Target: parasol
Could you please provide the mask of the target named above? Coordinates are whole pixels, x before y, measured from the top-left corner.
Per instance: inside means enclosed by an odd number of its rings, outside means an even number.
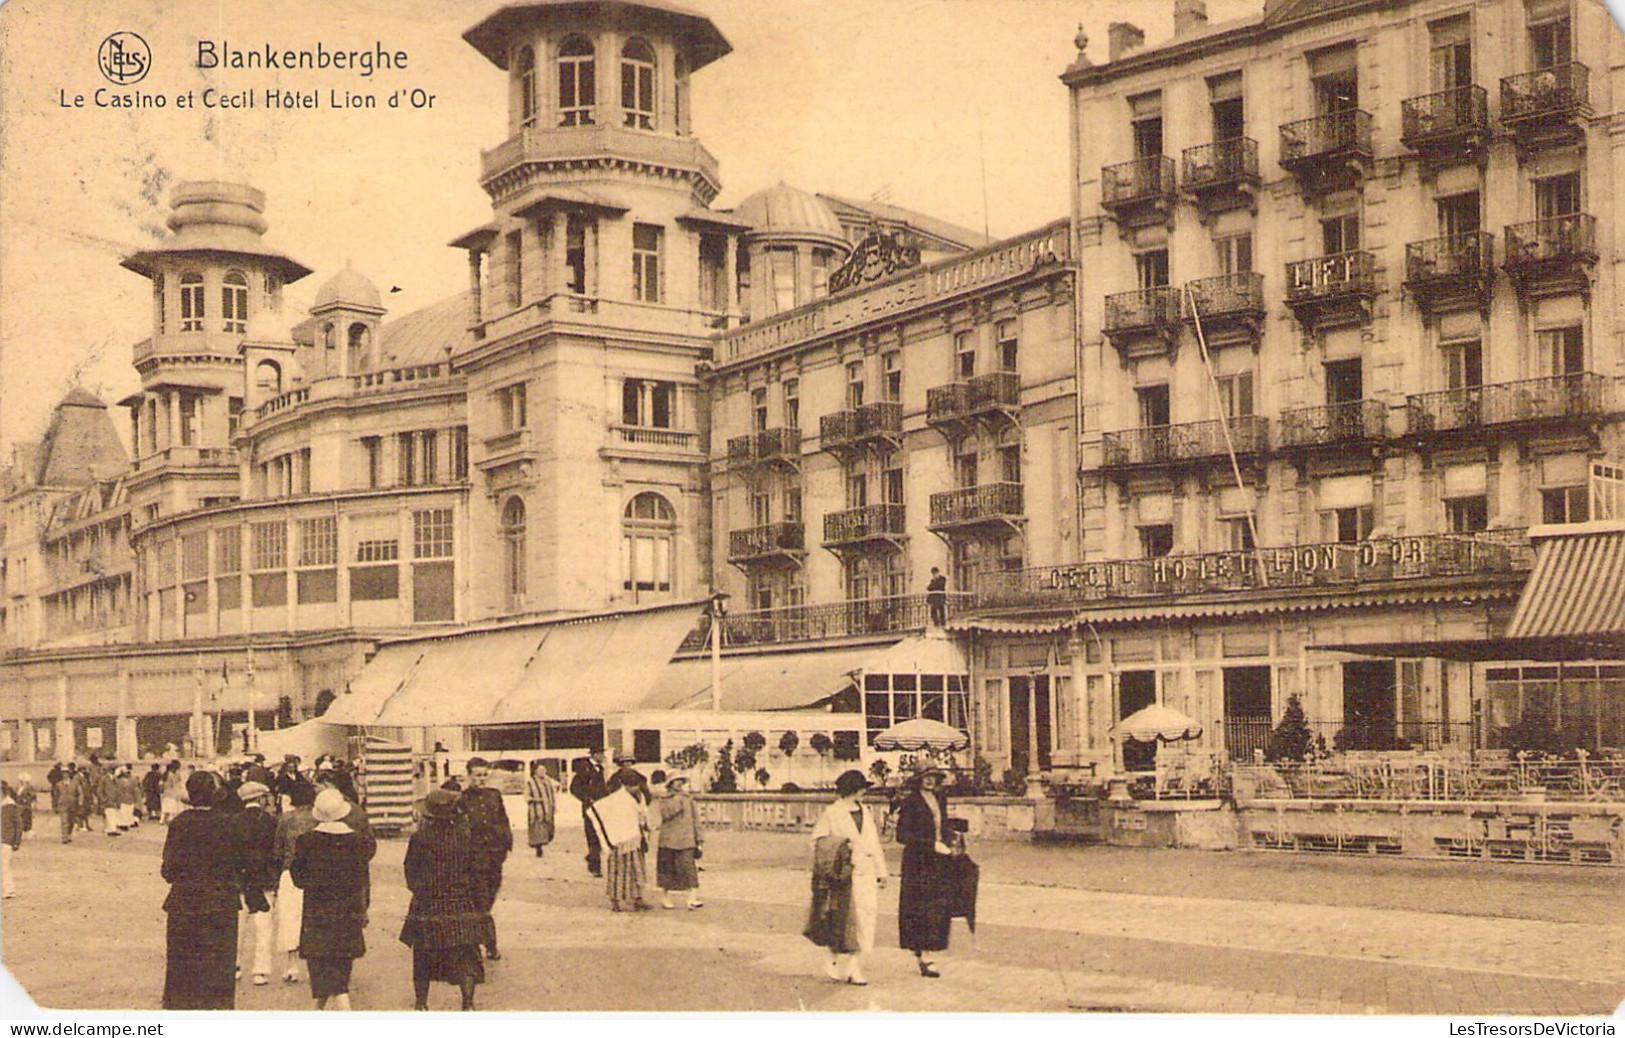
[[[1202,733],[1202,726],[1182,713],[1166,706],[1153,705],[1144,708],[1124,719],[1113,728],[1113,734],[1120,740],[1146,743],[1163,742],[1175,742],[1198,739]]]
[[[964,732],[942,722],[927,718],[917,718],[896,724],[878,734],[874,741],[874,748],[885,751],[895,750],[918,751],[927,749],[936,750],[963,750],[969,745],[969,738]]]

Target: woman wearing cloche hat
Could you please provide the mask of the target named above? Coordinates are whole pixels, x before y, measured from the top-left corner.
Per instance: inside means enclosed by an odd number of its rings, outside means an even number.
[[[316,826],[296,840],[290,871],[294,883],[304,891],[299,951],[307,963],[311,990],[317,1009],[350,1010],[349,991],[353,961],[366,953],[363,932],[366,921],[369,859],[374,848],[343,821],[352,806],[337,789],[323,789],[317,796],[311,812]]]
[[[423,820],[409,842],[405,857],[405,880],[413,895],[399,939],[413,949],[413,980],[416,1010],[427,1010],[431,982],[448,982],[460,988],[463,1010],[473,1010],[475,986],[486,978],[480,948],[495,939],[492,917],[480,908],[473,876],[473,848],[468,830],[457,822],[457,793],[437,788],[423,802]]]
[[[831,951],[824,971],[831,979],[857,985],[868,984],[861,970],[861,957],[873,951],[879,890],[888,880],[888,871],[876,823],[860,799],[870,783],[859,770],[847,770],[836,779],[837,800],[825,808],[811,833],[815,851],[815,869],[837,857],[844,860],[838,849],[843,841],[850,847],[850,873],[849,906],[844,927],[837,921],[813,938]],[[836,885],[843,883],[838,870],[831,881]],[[842,891],[837,891],[834,901],[839,904]]]

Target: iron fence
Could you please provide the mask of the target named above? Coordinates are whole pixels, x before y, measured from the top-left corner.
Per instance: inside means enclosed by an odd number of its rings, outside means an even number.
[[[967,523],[1000,516],[1019,516],[1022,512],[1022,484],[1013,482],[998,482],[931,494],[930,502],[930,523],[933,527]]]
[[[728,647],[803,642],[844,637],[925,630],[930,618],[928,595],[907,595],[881,597],[815,605],[794,606],[726,614],[722,617],[722,644]],[[709,647],[710,617],[701,617],[698,625],[686,637],[679,652],[697,652]],[[965,613],[971,607],[972,595],[952,591],[946,595],[946,613],[949,618]]]
[[[1571,62],[1506,77],[1501,80],[1501,116],[1504,123],[1510,124],[1589,113],[1591,109],[1589,94],[1589,68],[1578,62]]]
[[[1456,801],[1523,800],[1625,802],[1625,758],[1618,756],[1547,759],[1520,758],[1515,754],[1491,753],[1469,756],[1459,752],[1420,754],[1349,754],[1311,763],[1279,763],[1258,767],[1237,767],[1237,777],[1246,776],[1260,798]]]
[[[1159,155],[1144,157],[1102,168],[1103,204],[1109,206],[1128,204],[1171,195],[1175,187],[1174,164],[1171,158]]]
[[[1381,401],[1364,400],[1283,411],[1278,420],[1278,445],[1284,449],[1322,446],[1340,443],[1375,441],[1387,438],[1387,405]]]
[[[1413,395],[1407,398],[1408,429],[1411,434],[1454,431],[1494,425],[1584,418],[1600,415],[1604,407],[1605,380],[1599,374],[1578,373]]]
[[[1281,164],[1285,165],[1351,151],[1369,157],[1372,152],[1372,115],[1361,109],[1344,109],[1323,115],[1280,125]]]
[[[1470,85],[1407,99],[1402,104],[1402,141],[1409,147],[1469,133],[1487,133],[1489,123],[1486,89],[1475,85]]]
[[[1259,180],[1258,144],[1253,138],[1238,137],[1187,148],[1182,152],[1182,186],[1189,192]]]
[[[1103,435],[1104,467],[1111,468],[1163,464],[1225,456],[1232,445],[1237,455],[1255,455],[1267,449],[1267,420],[1258,416],[1242,416],[1236,418],[1108,432]],[[1227,441],[1224,428],[1227,421],[1230,427]]]
[[[1510,225],[1505,229],[1506,251],[1506,266],[1511,269],[1536,264],[1570,261],[1593,260],[1596,256],[1596,218],[1590,214],[1576,213],[1562,216]]]
[[[1465,234],[1447,236],[1411,243],[1406,246],[1406,281],[1411,282],[1429,281],[1438,278],[1482,278],[1493,270],[1493,235],[1483,231]]]

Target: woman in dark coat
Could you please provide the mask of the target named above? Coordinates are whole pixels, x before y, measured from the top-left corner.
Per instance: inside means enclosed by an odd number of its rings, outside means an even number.
[[[352,807],[337,790],[325,790],[317,798],[311,812],[317,826],[297,839],[289,871],[293,883],[304,891],[299,951],[307,963],[312,994],[317,1009],[326,1009],[330,1001],[335,1010],[350,1010],[349,990],[353,961],[365,954],[364,936],[368,865],[374,846],[341,821]]]
[[[426,1010],[431,981],[440,981],[460,987],[463,1011],[474,1009],[474,988],[485,980],[481,947],[495,940],[495,928],[489,912],[480,910],[474,872],[474,852],[470,834],[457,813],[458,794],[438,788],[430,793],[423,804],[423,823],[409,841],[404,863],[406,884],[413,895],[399,939],[413,949],[413,980],[416,1010]]]
[[[899,945],[914,952],[922,977],[940,976],[924,953],[941,951],[948,948],[952,901],[952,852],[946,794],[942,793],[943,771],[929,766],[909,778],[909,790],[899,808],[895,833],[904,848],[899,891]]]
[[[187,780],[186,799],[190,807],[173,820],[167,832],[160,874],[172,887],[162,907],[167,915],[167,951],[163,1009],[170,1010],[233,1009],[242,873],[236,830],[231,818],[212,809],[219,783],[212,774],[199,771]]]

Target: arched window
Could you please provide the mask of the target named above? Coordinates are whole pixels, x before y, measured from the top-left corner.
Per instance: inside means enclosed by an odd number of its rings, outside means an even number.
[[[364,323],[356,322],[349,326],[347,334],[348,340],[349,368],[351,375],[370,370],[370,335],[368,327]]]
[[[205,302],[203,276],[196,272],[184,272],[180,280],[180,290],[181,332],[202,331],[205,314]]]
[[[335,325],[331,322],[327,322],[323,326],[322,332],[323,336],[323,344],[326,350],[331,351],[336,350],[337,344],[337,334]]]
[[[245,333],[248,317],[248,281],[246,275],[241,270],[232,270],[225,275],[221,292],[223,328],[228,333]]]
[[[630,128],[653,129],[655,109],[655,57],[652,48],[641,39],[631,39],[624,45],[621,55],[621,106],[623,110],[623,125]]]
[[[521,127],[535,126],[537,117],[535,63],[534,50],[529,46],[523,46],[518,51],[513,62],[513,73],[517,82],[519,94],[517,109],[519,113]]]
[[[261,360],[255,368],[255,385],[262,400],[280,395],[282,388],[282,373],[279,365],[270,360]]]
[[[508,611],[513,612],[522,611],[525,603],[527,586],[526,563],[526,511],[522,499],[516,496],[508,499],[503,509],[501,520],[505,548],[504,557],[504,580]]]
[[[623,571],[623,588],[637,594],[652,593],[671,593],[673,580],[672,548],[676,530],[675,513],[668,501],[658,493],[644,492],[635,496],[626,508],[623,517],[622,567]]]
[[[591,125],[595,122],[592,112],[596,99],[594,50],[591,42],[585,36],[571,36],[560,45],[558,63],[558,104],[560,115],[559,125],[564,127]]]

